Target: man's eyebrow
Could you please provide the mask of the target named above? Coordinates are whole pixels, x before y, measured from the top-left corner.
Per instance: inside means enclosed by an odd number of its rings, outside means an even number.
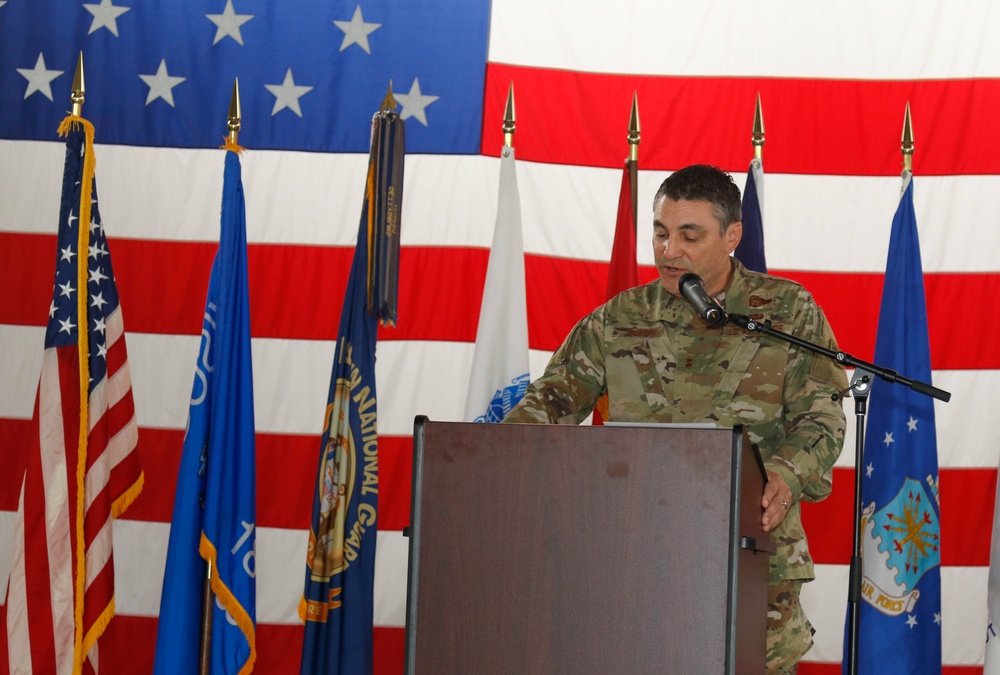
[[[705,226],[695,223],[686,223],[679,226],[678,230],[683,231],[694,231],[701,232],[706,230]],[[660,221],[654,219],[653,224],[654,228],[659,228],[666,229],[666,226]]]

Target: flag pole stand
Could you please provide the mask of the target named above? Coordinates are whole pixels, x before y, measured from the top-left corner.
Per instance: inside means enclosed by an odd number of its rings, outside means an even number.
[[[853,546],[850,564],[848,597],[849,613],[849,624],[847,630],[848,675],[856,675],[858,670],[859,656],[858,650],[860,631],[860,604],[862,597],[862,534],[860,520],[863,507],[862,496],[862,486],[865,421],[867,402],[871,390],[872,374],[858,366],[848,388],[835,395],[835,400],[842,398],[849,390],[855,399],[856,432],[855,455],[855,475],[853,523]]]
[[[211,667],[211,650],[214,594],[211,588],[212,566],[211,561],[206,561],[206,574],[203,587],[202,610],[199,651],[199,675],[209,675]]]
[[[950,401],[950,393],[926,383],[904,377],[893,370],[864,361],[842,351],[835,351],[772,328],[771,320],[757,321],[745,315],[723,312],[724,319],[752,332],[763,333],[829,358],[844,366],[854,366],[855,373],[848,389],[833,395],[833,400],[838,400],[849,391],[853,392],[856,402],[857,429],[855,459],[855,479],[853,545],[850,569],[848,601],[849,605],[849,625],[847,629],[848,675],[856,675],[858,667],[858,643],[860,620],[860,604],[862,597],[862,559],[860,517],[862,510],[862,479],[865,417],[868,397],[871,388],[872,374],[886,381],[902,384],[917,392],[945,402]]]

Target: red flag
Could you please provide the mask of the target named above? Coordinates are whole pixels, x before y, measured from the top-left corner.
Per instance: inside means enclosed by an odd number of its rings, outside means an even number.
[[[632,186],[636,167],[634,162],[627,160],[624,166],[618,207],[616,228],[610,263],[606,296],[608,300],[626,289],[639,285],[639,279],[637,259],[636,226]],[[595,407],[592,422],[596,425],[602,425],[608,414],[608,399],[605,393]]]
[[[7,604],[7,631],[11,672],[67,674],[98,673],[97,642],[114,613],[114,570],[112,550],[112,521],[139,495],[143,477],[136,448],[137,430],[120,305],[94,187],[93,126],[79,118],[68,118],[59,131],[68,135],[58,238],[55,284],[46,333],[44,353],[15,528]]]

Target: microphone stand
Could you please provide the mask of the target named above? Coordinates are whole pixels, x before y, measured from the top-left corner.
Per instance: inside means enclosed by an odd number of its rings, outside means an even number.
[[[855,399],[857,431],[856,438],[853,537],[853,545],[849,577],[849,623],[847,639],[848,659],[848,674],[856,675],[858,668],[858,642],[860,623],[860,605],[862,597],[862,533],[860,529],[860,515],[863,509],[862,494],[862,481],[865,420],[868,396],[871,386],[871,376],[875,375],[888,382],[902,384],[917,392],[945,402],[951,399],[950,393],[926,383],[904,377],[893,370],[864,361],[842,351],[835,351],[773,328],[770,320],[758,321],[745,315],[733,313],[724,314],[725,321],[731,322],[751,332],[757,332],[768,335],[832,359],[844,366],[854,366],[855,374],[848,389],[833,395],[832,400],[838,400],[848,391],[853,391]]]

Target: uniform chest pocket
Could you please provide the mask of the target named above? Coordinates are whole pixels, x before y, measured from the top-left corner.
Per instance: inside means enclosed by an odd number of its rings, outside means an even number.
[[[783,412],[784,380],[788,357],[787,351],[779,346],[758,345],[748,363],[741,368],[741,378],[734,389],[720,405],[726,407],[732,416],[732,423],[743,423],[749,425],[752,439],[758,440],[757,436],[772,435],[777,432],[780,425],[774,424],[780,420]]]
[[[617,346],[607,357],[606,367],[609,398],[609,409],[612,419],[637,421],[651,417],[662,420],[669,401],[661,374],[663,368],[672,369],[671,360],[664,352],[668,345],[651,345],[651,340],[639,338]],[[662,342],[662,338],[654,338],[653,342]]]

